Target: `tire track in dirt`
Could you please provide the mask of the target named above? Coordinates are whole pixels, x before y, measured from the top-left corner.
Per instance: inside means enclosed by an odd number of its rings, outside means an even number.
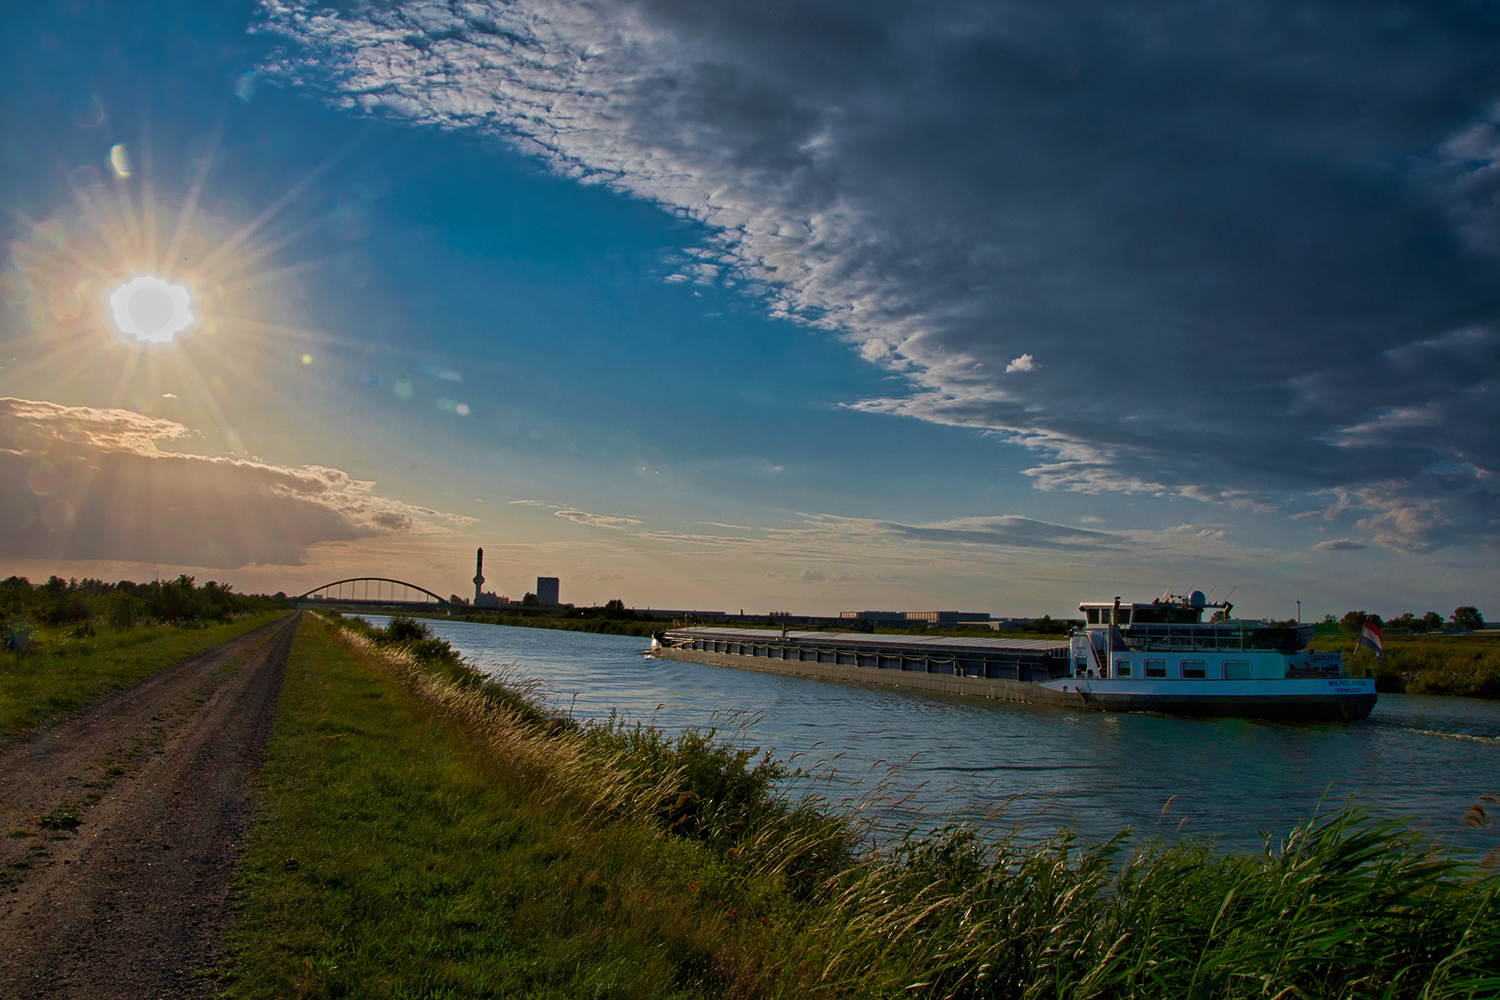
[[[204,974],[214,966],[227,920],[228,889],[241,840],[252,819],[254,779],[261,765],[298,616],[292,615],[246,634],[0,748],[0,834],[0,924],[0,997],[16,1000],[212,997],[214,981]]]

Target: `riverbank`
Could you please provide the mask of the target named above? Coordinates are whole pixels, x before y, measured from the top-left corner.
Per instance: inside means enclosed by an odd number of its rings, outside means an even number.
[[[947,996],[1134,995],[1481,996],[1500,990],[1492,959],[1500,952],[1495,873],[1438,855],[1406,828],[1340,812],[1301,827],[1258,858],[1224,854],[1202,844],[1080,843],[1065,835],[988,841],[957,827],[870,850],[857,823],[794,806],[776,795],[777,764],[697,731],[674,738],[648,728],[577,724],[546,712],[521,687],[491,684],[421,636],[352,625],[346,633],[311,619],[297,639],[263,781],[262,816],[241,869],[242,912],[228,967],[234,997],[365,995],[564,996]]]
[[[664,618],[587,617],[583,618],[540,615],[489,614],[470,611],[455,615],[421,615],[417,617],[485,624],[646,637],[673,626],[672,620]],[[1066,631],[1010,631],[998,633],[987,627],[972,626],[947,629],[917,623],[901,629],[880,627],[869,630],[872,634],[915,635],[994,638],[997,634],[1012,638],[1066,639]],[[727,622],[717,619],[695,619],[692,624],[711,625],[727,625],[738,628],[758,628],[773,632],[781,629],[778,625],[738,622]],[[849,629],[833,626],[800,626],[796,628],[818,631],[841,632]]]
[[[603,634],[649,637],[655,632],[671,626],[671,621],[659,619],[644,620],[621,618],[571,618],[474,613],[470,612],[461,615],[443,616],[422,616],[475,623]]]
[[[1343,653],[1349,665],[1362,676],[1372,672],[1379,692],[1463,696],[1500,700],[1500,634],[1474,633],[1466,635],[1431,635],[1391,636],[1384,638],[1384,658],[1378,663],[1369,650],[1356,650],[1354,637],[1316,637],[1310,647],[1319,651]]]
[[[36,625],[27,629],[23,651],[0,650],[0,739],[92,703],[171,665],[179,663],[286,614],[286,610],[273,610],[219,623],[194,621],[178,624],[151,623],[119,628],[89,621],[57,626]]]

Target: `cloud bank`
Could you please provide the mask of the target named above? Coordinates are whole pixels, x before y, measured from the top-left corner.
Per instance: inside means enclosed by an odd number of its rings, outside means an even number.
[[[1043,456],[1030,473],[1042,489],[1148,491],[1300,512],[1325,490],[1381,544],[1410,552],[1498,538],[1500,348],[1492,289],[1500,246],[1500,68],[1496,17],[1483,6],[1426,2],[1273,4],[976,2],[645,0],[484,0],[323,6],[298,0],[262,0],[254,28],[280,42],[264,73],[359,114],[502,137],[582,182],[605,183],[703,221],[715,235],[675,277],[743,285],[778,314],[829,330],[902,379],[903,389],[857,408],[992,431]]]
[[[427,532],[467,520],[371,494],[373,483],[354,480],[340,470],[318,466],[290,468],[243,460],[205,457],[162,450],[156,442],[187,436],[184,425],[123,410],[64,406],[50,402],[0,398],[0,557],[148,562],[231,570],[253,564],[300,565],[309,545],[373,536]]]

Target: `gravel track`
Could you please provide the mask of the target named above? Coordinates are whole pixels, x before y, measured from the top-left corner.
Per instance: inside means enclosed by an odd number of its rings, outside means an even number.
[[[298,615],[290,615],[163,671],[68,717],[0,745],[0,999],[106,998],[117,1000],[213,996],[212,971],[228,918],[229,885],[241,840],[252,819],[255,778],[264,756]]]

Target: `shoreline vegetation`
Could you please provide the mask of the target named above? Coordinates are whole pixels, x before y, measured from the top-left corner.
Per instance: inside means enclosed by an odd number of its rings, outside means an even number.
[[[158,671],[181,662],[287,613],[286,603],[277,599],[234,594],[228,587],[212,582],[199,586],[189,577],[138,585],[125,581],[113,585],[95,580],[65,581],[55,576],[36,589],[23,578],[11,577],[0,582],[0,740],[119,691]]]
[[[549,710],[518,675],[484,678],[418,620],[398,616],[381,629],[358,619],[307,615],[297,637],[262,780],[262,809],[238,871],[239,915],[223,969],[229,997],[836,997],[1363,997],[1479,998],[1500,993],[1499,848],[1480,860],[1450,855],[1405,824],[1347,808],[1315,817],[1253,856],[1221,853],[1211,843],[1118,837],[1096,844],[1061,831],[1039,840],[1020,831],[995,841],[957,825],[875,846],[857,816],[778,792],[783,764],[707,729],[676,734],[616,722],[580,723]],[[1490,825],[1494,797],[1474,803],[1465,825]]]

